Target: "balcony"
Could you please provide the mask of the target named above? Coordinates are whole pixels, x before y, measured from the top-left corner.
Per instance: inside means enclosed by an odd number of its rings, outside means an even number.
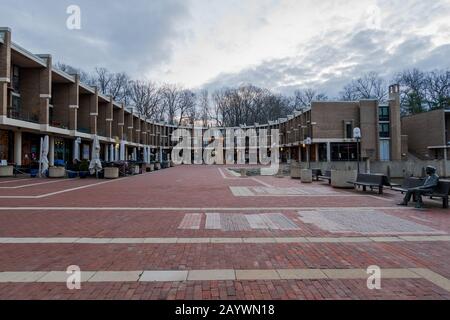
[[[39,115],[34,113],[22,110],[14,109],[8,109],[8,117],[13,119],[30,122],[35,123],[39,123]]]

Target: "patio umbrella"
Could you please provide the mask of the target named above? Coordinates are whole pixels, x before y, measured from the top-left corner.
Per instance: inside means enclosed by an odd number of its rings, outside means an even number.
[[[49,138],[47,135],[43,138],[41,138],[41,143],[40,162],[40,169],[39,174],[44,176],[49,167],[48,152],[49,154]]]
[[[74,140],[74,147],[73,160],[78,160],[79,162],[80,158],[80,150],[79,146],[81,142],[81,140],[82,139],[78,138]]]
[[[99,172],[98,171],[102,170],[102,165],[100,159],[100,143],[97,135],[94,136],[93,144],[91,160],[89,166],[89,170],[91,174],[96,174]]]
[[[118,160],[123,161],[127,160],[125,158],[125,141],[121,141],[120,146],[120,159]]]
[[[148,161],[147,156],[147,148],[148,147],[144,146],[143,153],[143,162],[146,163],[148,162],[147,159]]]

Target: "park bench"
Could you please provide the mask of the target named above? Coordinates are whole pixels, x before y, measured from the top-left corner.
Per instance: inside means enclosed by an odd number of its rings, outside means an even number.
[[[324,180],[328,181],[329,184],[331,184],[331,170],[327,170],[326,172],[325,170],[325,174],[322,174],[317,176],[317,180]]]
[[[319,181],[319,177],[323,174],[322,173],[321,169],[312,169],[312,174],[313,178],[315,181]]]
[[[421,186],[423,184],[424,180],[423,178],[409,177],[407,178],[406,178],[401,186],[397,186],[397,185],[391,187],[391,190],[401,192],[402,194],[406,193],[409,189]]]
[[[374,188],[378,188],[378,192],[379,194],[383,194],[383,187],[386,186],[390,186],[390,184],[389,180],[386,175],[372,174],[358,174],[357,179],[356,181],[348,181],[349,184],[353,184],[356,187],[362,187],[363,191],[367,191],[367,187],[369,187],[372,192]]]
[[[443,208],[446,209],[449,207],[449,201],[450,185],[450,181],[439,181],[438,185],[434,191],[426,194],[424,195],[430,197],[430,199],[437,198],[442,198]]]

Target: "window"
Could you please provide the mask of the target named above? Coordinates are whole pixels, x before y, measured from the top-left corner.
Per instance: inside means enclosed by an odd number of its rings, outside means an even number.
[[[352,123],[346,123],[345,125],[346,139],[352,139],[353,137],[353,128]]]
[[[390,125],[387,123],[383,123],[379,125],[379,132],[380,138],[389,138],[390,136]]]
[[[331,143],[331,161],[357,161],[357,143]]]
[[[385,122],[390,121],[390,111],[388,106],[380,106],[379,109],[379,121],[381,122]]]
[[[20,68],[16,65],[14,65],[12,69],[12,85],[13,89],[15,92],[19,92],[20,86]]]

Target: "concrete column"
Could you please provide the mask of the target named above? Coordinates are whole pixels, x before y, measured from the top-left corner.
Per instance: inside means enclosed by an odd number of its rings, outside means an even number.
[[[55,143],[54,138],[53,136],[49,136],[49,159],[48,157],[49,162],[49,166],[54,166],[55,152]]]
[[[22,132],[18,131],[17,130],[14,134],[14,161],[16,165],[21,166],[22,164]]]
[[[327,142],[327,162],[331,162],[331,143],[329,142]]]
[[[3,40],[3,44],[0,47],[0,116],[7,116],[7,87],[11,80],[11,30],[8,28],[0,27],[0,36]]]

